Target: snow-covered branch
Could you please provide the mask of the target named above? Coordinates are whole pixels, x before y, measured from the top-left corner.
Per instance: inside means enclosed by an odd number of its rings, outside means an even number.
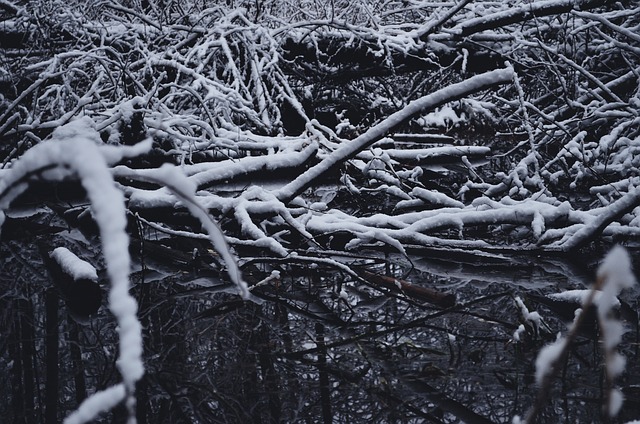
[[[598,280],[594,286],[587,295],[582,296],[581,309],[576,310],[576,316],[566,336],[558,335],[556,341],[544,347],[538,354],[536,361],[536,382],[539,386],[538,395],[535,402],[527,413],[524,423],[534,423],[550,395],[553,379],[558,376],[563,362],[569,353],[587,313],[587,310],[595,305],[597,308],[605,361],[607,394],[604,406],[604,412],[607,419],[615,417],[621,408],[624,399],[622,393],[613,387],[613,380],[624,371],[626,361],[616,350],[624,332],[623,325],[612,316],[613,309],[620,305],[617,297],[623,289],[633,286],[636,282],[629,256],[626,250],[619,246],[615,246],[607,255],[598,269]]]
[[[513,77],[513,69],[508,68],[488,72],[472,77],[465,81],[455,84],[416,100],[397,112],[393,114],[355,139],[341,146],[317,165],[311,168],[279,191],[278,198],[285,203],[289,202],[311,185],[315,180],[335,167],[343,163],[374,143],[411,118],[420,114],[477,92],[510,82]]]
[[[99,226],[103,253],[111,286],[109,293],[109,306],[117,321],[120,340],[119,357],[117,364],[124,384],[103,392],[97,392],[91,400],[87,400],[82,409],[70,422],[85,422],[95,414],[87,409],[107,410],[125,397],[130,416],[135,418],[135,384],[143,375],[141,326],[137,318],[137,302],[129,293],[129,274],[130,270],[129,239],[126,230],[127,221],[123,195],[115,186],[106,161],[97,144],[101,142],[99,135],[93,127],[93,122],[88,118],[83,118],[57,129],[53,133],[51,139],[32,148],[16,161],[0,181],[0,210],[6,210],[13,200],[28,187],[29,180],[33,178],[56,181],[71,177],[78,178],[87,192],[91,205],[93,218]],[[61,255],[64,264],[68,261]]]

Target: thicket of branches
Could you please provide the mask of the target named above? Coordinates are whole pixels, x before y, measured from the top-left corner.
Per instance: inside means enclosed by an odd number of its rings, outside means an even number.
[[[402,251],[405,246],[567,251],[579,248],[599,236],[634,237],[638,234],[637,204],[638,84],[638,8],[634,3],[589,1],[578,4],[563,0],[503,5],[490,2],[227,2],[223,4],[204,2],[3,2],[4,55],[1,64],[3,91],[0,113],[4,169],[31,147],[47,139],[52,130],[83,115],[91,118],[104,143],[131,145],[151,136],[154,148],[139,159],[115,166],[112,171],[129,199],[129,209],[139,211],[175,206],[175,198],[154,196],[153,186],[141,185],[163,161],[178,164],[199,189],[199,200],[214,214],[229,216],[224,225],[234,242],[268,248],[282,256],[322,234],[348,231],[349,246],[382,242]],[[448,133],[462,146],[407,145],[395,133]],[[479,74],[501,68],[514,70],[510,76],[463,87],[463,92],[453,93],[447,88]],[[362,140],[351,152],[337,155],[303,179],[293,177],[323,161],[352,139]],[[248,188],[234,197],[224,195],[229,180],[243,180]],[[329,180],[338,184],[339,196],[321,196],[315,188]],[[425,169],[426,164],[458,161],[457,171]],[[407,109],[412,101],[438,91],[440,100]],[[353,207],[375,193],[381,207]],[[254,184],[274,177],[281,187]]]

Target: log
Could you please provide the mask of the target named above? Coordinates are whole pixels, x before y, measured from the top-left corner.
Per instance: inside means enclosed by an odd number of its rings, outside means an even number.
[[[373,273],[366,270],[360,270],[356,272],[364,279],[376,285],[384,287],[393,290],[399,291],[412,298],[428,302],[446,308],[456,305],[456,296],[453,294],[448,294],[432,289],[415,285],[407,281],[388,276]]]
[[[85,323],[89,321],[89,317],[97,313],[102,303],[102,290],[98,282],[94,280],[86,278],[75,279],[64,270],[58,262],[50,257],[50,249],[42,243],[38,243],[38,248],[42,257],[43,263],[53,284],[59,291],[69,311],[75,320],[80,323]]]
[[[462,38],[487,30],[493,30],[503,28],[509,25],[516,24],[532,20],[535,18],[557,15],[570,12],[575,9],[582,10],[587,10],[614,3],[614,0],[588,0],[580,2],[573,0],[559,0],[554,2],[546,1],[533,2],[519,7],[514,7],[505,11],[501,11],[491,14],[468,20],[451,29],[451,32]]]
[[[451,145],[455,143],[455,138],[447,135],[441,134],[436,134],[426,133],[422,134],[412,133],[397,133],[390,136],[394,141],[401,142],[410,142],[418,144],[444,144]]]

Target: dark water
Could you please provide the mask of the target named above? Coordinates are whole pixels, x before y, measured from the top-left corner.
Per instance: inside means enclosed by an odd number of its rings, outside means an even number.
[[[241,302],[221,277],[201,244],[202,259],[190,261],[189,255],[166,257],[158,244],[133,247],[138,267],[132,278],[145,334],[146,375],[138,389],[138,422],[161,423],[307,423],[405,423],[510,422],[514,415],[525,415],[537,392],[533,377],[535,357],[540,348],[566,329],[563,316],[573,311],[568,305],[544,304],[544,294],[589,286],[596,262],[572,264],[546,259],[486,260],[422,257],[407,258],[370,253],[352,257],[333,257],[348,267],[337,270],[327,254],[278,260],[260,256],[244,260],[247,279],[255,284],[277,270],[281,275],[252,289],[257,302]],[[116,325],[105,305],[90,319],[80,320],[59,287],[52,283],[33,239],[0,243],[1,268],[0,273],[0,381],[2,422],[59,422],[87,395],[118,382]],[[548,405],[538,422],[555,423],[600,422],[603,393],[602,359],[596,327],[588,326],[583,330],[553,387]],[[619,350],[628,358],[627,372],[616,382],[628,396],[620,417],[626,420],[640,417],[640,372],[637,325],[638,289],[623,294],[622,318],[629,329]],[[369,273],[391,276],[456,297],[456,306],[439,306],[384,285]],[[48,244],[64,245],[101,269],[94,241],[75,234],[45,238]],[[542,315],[545,323],[538,331],[528,330],[519,343],[511,339],[520,322],[515,296]],[[103,416],[102,422],[124,422],[124,411],[120,409]],[[108,288],[102,275],[102,288]]]

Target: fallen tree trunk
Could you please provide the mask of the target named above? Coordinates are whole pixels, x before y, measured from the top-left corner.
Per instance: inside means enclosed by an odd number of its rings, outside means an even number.
[[[535,2],[518,7],[500,11],[495,13],[468,20],[457,26],[451,29],[453,33],[460,37],[467,37],[473,34],[486,30],[503,28],[507,25],[529,21],[535,18],[547,16],[557,15],[570,12],[575,9],[583,10],[587,10],[613,3],[615,2],[611,0],[590,0],[579,2],[572,0],[549,0]]]

